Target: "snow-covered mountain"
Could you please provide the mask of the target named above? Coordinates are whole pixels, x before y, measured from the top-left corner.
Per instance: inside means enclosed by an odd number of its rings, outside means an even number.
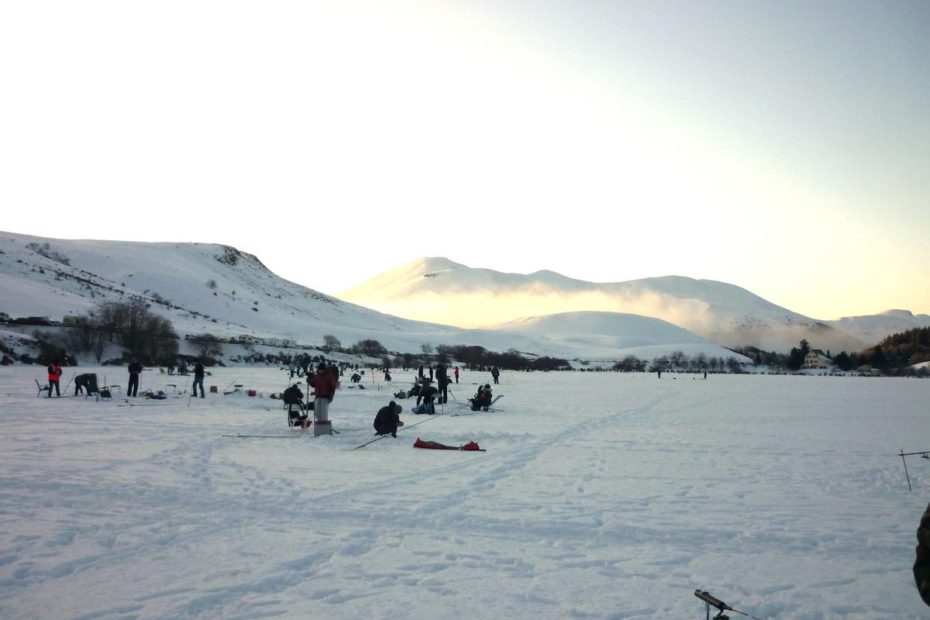
[[[912,329],[930,327],[930,315],[923,314],[915,315],[907,310],[894,309],[875,315],[845,317],[832,321],[826,321],[829,325],[848,333],[870,344],[877,344],[890,335],[907,331]]]
[[[834,351],[860,351],[867,343],[828,324],[778,306],[742,288],[727,283],[676,276],[659,277],[616,283],[595,283],[569,278],[550,271],[540,271],[527,275],[467,267],[444,258],[424,258],[393,269],[339,294],[340,298],[398,316],[421,320],[441,318],[443,322],[466,327],[488,326],[525,317],[579,311],[610,311],[660,318],[718,344],[730,347],[752,345],[768,350],[787,351],[805,338],[813,347]]]
[[[623,344],[648,342],[654,355],[664,355],[695,345],[696,336],[680,330],[641,335],[642,326],[628,320],[594,322],[585,334],[561,334],[554,323],[551,330],[503,329],[468,329],[392,316],[326,295],[274,275],[256,257],[222,245],[190,243],[151,243],[93,240],[63,240],[0,232],[0,311],[12,317],[41,316],[58,322],[70,315],[85,314],[102,302],[140,299],[151,305],[151,310],[169,318],[179,335],[210,333],[225,338],[245,336],[270,341],[287,339],[298,345],[319,346],[327,334],[337,337],[345,347],[365,339],[376,339],[391,351],[419,353],[424,345],[477,345],[493,351],[517,350],[527,354],[589,360],[619,360],[633,353],[624,349]],[[705,341],[700,350],[713,357],[730,357],[733,353]]]
[[[385,346],[408,347],[412,337],[430,337],[456,330],[384,315],[334,298],[279,278],[254,257],[227,246],[191,243],[151,243],[87,240],[57,240],[0,232],[0,288],[3,292],[0,311],[12,316],[44,316],[54,320],[89,311],[102,301],[126,301],[136,297],[152,305],[152,310],[169,318],[179,334],[208,333],[223,337],[247,335],[259,338],[289,339],[299,343],[321,343],[324,335],[333,334],[345,344],[376,336]]]

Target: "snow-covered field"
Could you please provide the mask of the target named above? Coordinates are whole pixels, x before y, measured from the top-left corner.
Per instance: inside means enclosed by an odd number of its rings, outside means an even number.
[[[0,618],[31,618],[704,618],[704,606],[692,593],[703,588],[732,605],[762,618],[926,618],[930,613],[917,596],[911,573],[916,526],[930,496],[930,461],[907,457],[913,492],[909,492],[899,451],[930,450],[930,381],[836,377],[747,376],[629,375],[610,373],[504,373],[494,393],[505,395],[494,413],[469,414],[452,402],[441,416],[413,416],[404,401],[406,430],[353,452],[352,448],[372,438],[371,420],[395,389],[408,386],[412,373],[395,372],[393,385],[364,379],[367,389],[340,389],[330,411],[339,435],[318,438],[287,428],[281,404],[267,396],[288,386],[281,370],[219,369],[205,382],[220,389],[238,383],[262,396],[210,394],[190,402],[184,393],[164,401],[78,398],[36,399],[33,379],[42,368],[0,368]],[[415,437],[453,444],[476,440],[487,452],[413,450]],[[451,392],[462,402],[488,374],[466,373]],[[175,392],[166,385],[183,379],[146,370],[141,387]],[[88,369],[126,388],[125,368]],[[282,436],[286,438],[229,438],[236,433]]]

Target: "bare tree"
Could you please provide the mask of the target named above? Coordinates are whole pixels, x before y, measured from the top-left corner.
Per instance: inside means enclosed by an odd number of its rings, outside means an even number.
[[[91,313],[90,315],[72,316],[65,317],[64,324],[70,328],[67,339],[67,348],[77,352],[91,352],[98,363],[100,362],[107,342],[107,338],[96,317]]]
[[[353,352],[373,357],[377,357],[387,353],[387,350],[379,341],[371,339],[367,339],[357,342],[352,348]]]
[[[79,332],[85,331],[84,337],[92,331],[96,332],[94,340],[85,340],[99,360],[106,342],[115,342],[122,346],[129,354],[150,362],[172,359],[178,352],[178,337],[171,323],[167,318],[151,313],[148,308],[142,301],[137,300],[129,303],[110,302],[104,303],[87,317],[76,317],[73,321]]]
[[[199,358],[204,359],[215,357],[223,354],[223,349],[222,344],[217,337],[208,333],[191,336],[187,340],[194,349]]]

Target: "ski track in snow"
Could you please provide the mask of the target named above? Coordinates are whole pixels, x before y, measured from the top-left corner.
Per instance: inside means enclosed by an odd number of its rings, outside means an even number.
[[[402,414],[408,426],[398,435],[352,451],[370,438],[373,413],[390,398],[391,389],[340,390],[331,410],[339,436],[314,438],[310,432],[291,440],[221,437],[231,432],[289,436],[278,401],[234,395],[189,401],[184,395],[143,408],[75,398],[48,401],[23,390],[33,371],[0,369],[4,405],[0,423],[0,616],[12,618],[356,618],[497,617],[681,618],[703,615],[703,605],[691,595],[698,586],[762,618],[918,618],[924,613],[910,576],[916,525],[926,493],[907,494],[898,451],[930,428],[920,413],[930,382],[768,377],[713,377],[707,381],[653,375],[505,373],[505,411],[453,417],[454,402],[435,418]],[[488,453],[411,450],[416,435],[456,445],[476,439]],[[262,390],[280,389],[280,373],[268,369],[248,378]],[[930,476],[914,461],[911,474],[915,489],[930,489]],[[889,421],[875,420],[874,404],[894,405]]]

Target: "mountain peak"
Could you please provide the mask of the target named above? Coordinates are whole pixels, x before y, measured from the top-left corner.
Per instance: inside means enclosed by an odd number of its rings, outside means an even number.
[[[396,268],[401,269],[417,267],[422,269],[445,268],[459,266],[458,264],[445,257],[439,256],[425,256],[413,260]]]
[[[886,311],[879,314],[881,316],[901,318],[910,319],[916,318],[911,311],[902,309],[890,309]]]
[[[425,277],[429,275],[462,268],[467,269],[467,267],[444,257],[424,257],[409,264],[415,266],[421,271]]]

